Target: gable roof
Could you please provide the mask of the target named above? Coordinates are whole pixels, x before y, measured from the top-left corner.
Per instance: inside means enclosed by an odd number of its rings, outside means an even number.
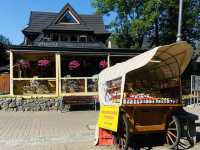
[[[77,12],[73,9],[69,3],[67,3],[60,12],[57,16],[55,20],[52,22],[55,24],[59,22],[59,21],[67,11],[70,11],[75,18],[80,22],[80,18]]]
[[[44,30],[62,30],[66,31],[70,30],[75,31],[91,31],[97,34],[104,34],[108,33],[105,29],[105,28],[102,16],[98,15],[87,15],[77,14],[77,13],[68,3],[59,13],[49,12],[31,12],[30,18],[28,26],[23,31],[23,32],[40,33]],[[57,22],[63,15],[67,10],[70,10],[80,23],[81,24],[61,24],[57,23]]]

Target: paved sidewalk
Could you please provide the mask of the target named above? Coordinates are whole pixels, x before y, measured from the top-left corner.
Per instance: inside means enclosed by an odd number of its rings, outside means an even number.
[[[94,136],[94,130],[89,129],[87,125],[95,125],[97,118],[97,112],[91,111],[81,112],[69,112],[65,113],[55,112],[0,112],[0,150],[28,150],[26,149],[33,150],[76,150],[80,149],[84,150],[93,149],[97,149],[93,146]]]
[[[93,146],[94,138],[94,126],[97,120],[98,112],[90,111],[76,111],[74,112],[68,112],[64,113],[56,112],[0,112],[0,150],[114,150],[114,147],[97,147]],[[187,108],[190,112],[194,112],[200,116],[200,108],[191,109]],[[196,150],[200,149],[200,144],[198,143],[192,150]],[[154,147],[153,149],[161,150],[166,149],[166,147]],[[198,127],[199,134],[200,131]]]

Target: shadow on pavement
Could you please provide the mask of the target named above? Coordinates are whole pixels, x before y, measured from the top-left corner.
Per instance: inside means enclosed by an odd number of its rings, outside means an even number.
[[[153,148],[154,147],[159,146],[163,146],[165,144],[164,135],[165,134],[156,133],[154,134],[149,134],[135,135],[133,136],[131,141],[132,141],[129,149],[139,150],[142,149],[149,150]]]
[[[196,142],[199,143],[200,141],[200,132],[197,132]]]

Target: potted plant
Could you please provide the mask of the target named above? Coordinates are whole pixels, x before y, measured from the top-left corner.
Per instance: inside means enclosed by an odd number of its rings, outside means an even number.
[[[108,64],[106,60],[101,60],[99,63],[99,68],[103,69],[106,68],[107,68]]]
[[[40,75],[41,73],[42,78],[43,77],[49,76],[48,75],[47,69],[50,64],[50,61],[47,59],[40,59],[42,60],[38,60],[37,64],[38,66],[41,70]]]
[[[31,65],[30,67],[30,62],[26,60],[21,59],[20,61],[19,59],[15,65],[16,68],[17,66],[18,73],[18,77],[20,78],[23,77],[21,76],[26,77],[27,73],[27,70],[30,69]]]

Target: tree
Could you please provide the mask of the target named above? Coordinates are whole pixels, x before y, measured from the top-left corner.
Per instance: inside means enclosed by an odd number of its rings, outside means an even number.
[[[8,62],[8,57],[6,53],[5,48],[3,45],[4,44],[5,45],[9,45],[10,43],[9,39],[2,35],[0,35],[0,66],[6,65]]]
[[[0,35],[0,43],[2,43],[7,45],[11,44],[10,43],[9,39],[2,35]]]
[[[177,28],[178,24],[178,18],[179,0],[93,0],[93,6],[96,8],[96,12],[104,15],[113,12],[117,15],[111,24],[113,35],[114,40],[119,47],[125,47],[129,48],[132,47],[137,48],[141,48],[144,40],[149,40],[150,46],[171,43],[176,41]],[[182,29],[183,39],[189,42],[193,43],[200,38],[200,0],[184,0],[183,9],[183,22]]]
[[[131,31],[131,20],[137,17],[134,12],[138,10],[139,10],[139,8],[141,1],[115,0],[93,0],[93,6],[95,7],[98,14],[108,14],[111,12],[117,13],[115,18],[111,23],[112,30],[114,34],[113,33],[113,38],[119,47],[131,47],[133,42],[135,42],[130,33]]]
[[[178,17],[179,1],[177,0],[176,1],[172,0],[163,0],[159,7],[159,10],[160,14],[158,18],[158,29],[157,29],[159,33],[159,41],[152,40],[152,41],[155,45],[162,44],[168,44],[174,42],[176,39],[177,30],[178,22]],[[200,39],[200,0],[184,0],[183,3],[183,13],[182,32],[182,39],[191,43],[195,46],[196,40]],[[155,34],[153,37],[157,38],[156,37]]]

